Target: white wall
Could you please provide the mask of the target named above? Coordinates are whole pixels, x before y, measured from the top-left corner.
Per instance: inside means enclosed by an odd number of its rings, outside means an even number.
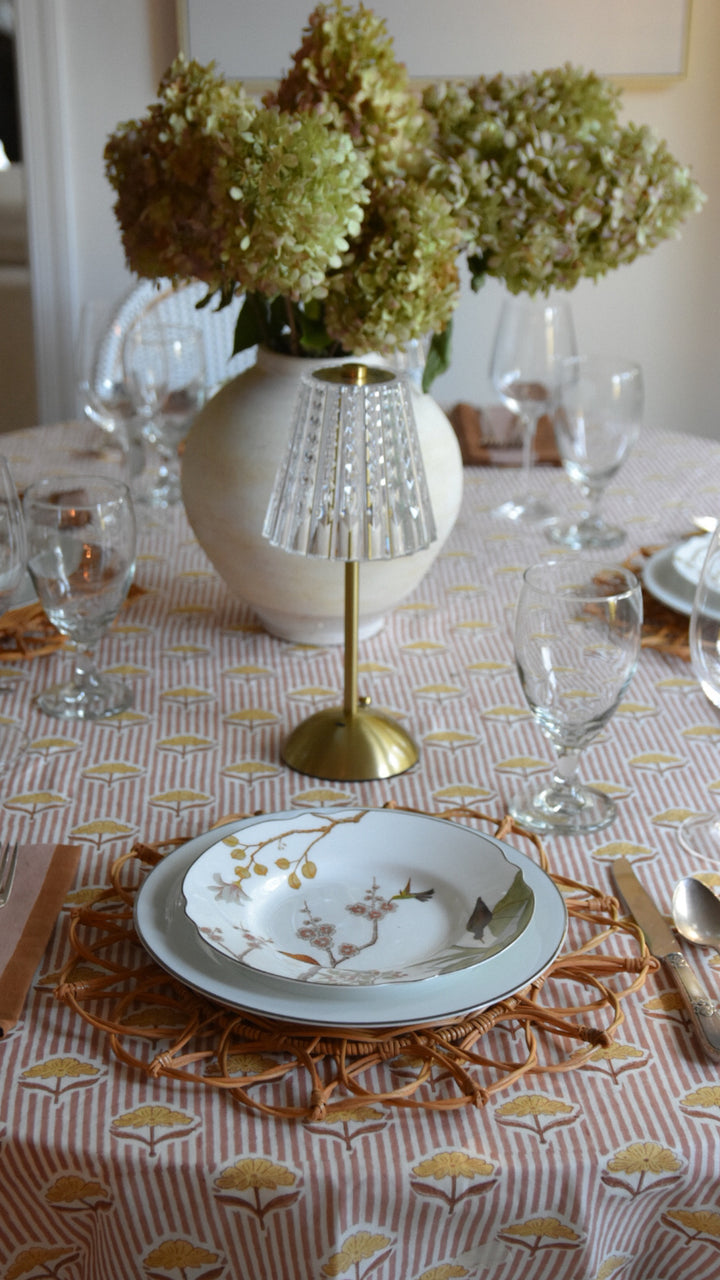
[[[16,5],[20,82],[28,192],[36,349],[39,379],[39,408],[42,421],[56,420],[74,413],[73,338],[80,306],[88,297],[120,294],[133,281],[126,269],[112,207],[112,192],[104,176],[103,152],[107,137],[120,121],[141,113],[154,97],[160,76],[177,51],[176,0],[20,0]]]
[[[640,361],[645,371],[647,424],[720,438],[720,143],[717,136],[720,123],[720,0],[693,0],[687,77],[653,91],[625,90],[623,115],[640,123],[647,123],[666,140],[677,158],[691,166],[695,177],[709,198],[703,210],[684,225],[681,239],[665,242],[650,254],[596,283],[584,282],[573,292],[573,311],[580,345],[587,350],[617,352]],[[460,399],[483,404],[493,397],[486,376],[494,327],[504,290],[494,280],[473,296],[468,289],[455,316],[453,369],[435,383],[434,394],[445,404]]]
[[[680,241],[664,244],[651,255],[596,284],[583,284],[574,292],[573,305],[581,346],[617,352],[639,359],[646,369],[647,424],[720,437],[720,366],[718,308],[720,293],[720,149],[716,138],[720,112],[720,0],[693,0],[688,76],[656,90],[628,90],[625,94],[625,115],[656,128],[680,160],[689,163],[709,199],[704,211],[690,220]],[[119,292],[128,282],[112,212],[112,193],[103,176],[102,153],[106,136],[120,120],[139,113],[153,97],[159,75],[174,53],[176,36],[174,0],[52,0],[59,28],[59,82],[67,124],[63,139],[70,204],[68,256],[75,290],[65,320],[71,328],[80,300],[102,290]],[[435,386],[435,394],[445,406],[461,399],[482,404],[492,397],[485,374],[502,290],[492,281],[477,295],[465,294],[455,319],[454,367]],[[67,385],[49,390],[43,401],[47,418],[72,411]],[[21,8],[27,3],[50,4],[50,0],[21,0]],[[288,49],[294,47],[296,32],[288,33]],[[237,0],[240,34],[242,0]],[[502,22],[502,6],[497,6],[497,22]]]

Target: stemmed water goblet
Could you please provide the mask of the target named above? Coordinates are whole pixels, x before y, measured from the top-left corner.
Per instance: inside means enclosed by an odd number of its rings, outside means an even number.
[[[589,504],[588,510],[576,521],[558,521],[547,528],[547,536],[553,543],[575,549],[602,549],[617,545],[625,539],[625,530],[608,524],[600,513],[601,500],[607,485],[619,470],[638,437],[641,424],[644,397],[642,372],[638,363],[589,354],[558,360],[555,384],[554,426],[557,445],[564,469],[573,484],[577,485]]]
[[[143,424],[142,431],[145,440],[151,447],[146,453],[146,471],[139,479],[136,496],[153,507],[168,507],[180,501],[179,446],[189,431],[195,416],[204,403],[206,388],[204,345],[201,330],[193,326],[165,323],[147,316],[135,323],[125,339],[123,356],[126,382],[133,402]]]
[[[26,572],[27,553],[24,523],[18,494],[6,459],[0,455],[0,614],[12,603],[12,597],[22,582]],[[10,720],[0,720],[0,774],[5,773],[15,762],[26,744],[26,735],[22,728]]]
[[[530,491],[534,439],[539,419],[551,410],[556,364],[561,357],[574,355],[577,349],[571,310],[567,299],[536,299],[522,295],[509,297],[503,304],[492,354],[490,373],[493,386],[507,407],[518,415],[523,433],[522,475],[521,492],[498,507],[494,514],[517,522],[540,523],[552,515],[549,507]]]
[[[133,422],[135,411],[125,380],[122,351],[124,334],[117,314],[117,304],[102,300],[91,300],[84,304],[81,311],[76,346],[76,366],[77,388],[82,412],[97,428],[97,446],[102,450],[109,444],[116,445],[123,455],[129,455],[133,446]]]
[[[122,679],[98,672],[93,650],[119,611],[131,584],[135,565],[135,518],[131,496],[126,484],[99,476],[47,477],[32,484],[24,494],[23,504],[28,544],[28,567],[40,601],[50,621],[75,644],[74,674],[70,681],[43,691],[36,699],[41,710],[58,718],[95,720],[126,710],[132,703],[132,692]]]
[[[689,629],[690,658],[693,671],[705,696],[713,706],[720,709],[720,524],[710,538],[693,601]],[[720,812],[711,812],[686,820],[680,827],[680,842],[684,849],[693,855],[716,865],[720,864]]]
[[[539,727],[554,746],[558,757],[552,781],[540,787],[529,785],[510,801],[509,813],[521,825],[536,832],[577,834],[603,828],[615,818],[615,804],[609,796],[578,781],[580,753],[608,722],[630,684],[640,652],[642,616],[642,591],[636,577],[626,568],[575,557],[535,564],[525,571],[516,612],[514,638],[516,663],[524,695]]]

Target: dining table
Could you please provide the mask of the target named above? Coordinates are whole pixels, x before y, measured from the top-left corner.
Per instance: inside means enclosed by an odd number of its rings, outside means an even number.
[[[665,916],[678,879],[695,872],[720,889],[720,864],[695,859],[680,844],[681,823],[720,804],[720,718],[692,673],[687,642],[693,584],[674,568],[673,549],[699,535],[696,520],[720,515],[720,442],[647,426],[604,498],[604,511],[627,535],[604,559],[634,566],[643,579],[646,614],[638,668],[616,712],[581,755],[581,775],[617,802],[613,825],[583,836],[526,833],[506,818],[514,791],[551,775],[555,756],[523,697],[513,652],[513,616],[524,569],[558,553],[541,527],[517,525],[493,514],[519,481],[512,466],[465,466],[463,503],[452,534],[420,585],[358,649],[359,691],[403,723],[419,746],[419,761],[403,774],[379,780],[340,783],[306,776],[284,765],[281,748],[289,731],[311,712],[342,700],[343,647],[277,639],[224,586],[194,536],[181,505],[139,511],[135,588],[98,647],[99,664],[131,683],[133,707],[95,722],[51,720],[35,705],[36,694],[68,672],[73,657],[59,637],[23,648],[7,631],[0,647],[0,717],[24,728],[28,747],[1,780],[1,837],[20,844],[15,890],[0,914],[0,1271],[3,1280],[325,1280],[483,1280],[706,1280],[720,1271],[720,1080],[717,1061],[705,1055],[669,971],[654,960],[615,892],[613,862],[626,857]],[[179,875],[207,848],[271,814],[328,824],[355,811],[386,814],[390,834],[398,817],[435,819],[440,874],[457,824],[511,849],[537,886],[534,924],[540,960],[526,972],[495,956],[496,986],[483,998],[484,969],[372,987],[319,987],[251,973],[193,937],[197,966],[165,950],[164,927],[188,935],[188,920],[176,921]],[[39,474],[122,473],[125,461],[86,424],[69,422],[8,433],[0,441],[19,491]],[[583,500],[559,465],[535,466],[531,483],[559,515],[579,511]],[[713,997],[720,997],[720,962],[715,952],[677,942]],[[29,973],[12,967],[21,940]],[[423,902],[411,904],[421,932]]]

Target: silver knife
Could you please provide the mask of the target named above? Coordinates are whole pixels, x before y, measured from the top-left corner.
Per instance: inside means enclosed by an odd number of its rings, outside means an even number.
[[[708,1055],[720,1059],[720,1008],[710,998],[679,948],[677,940],[668,924],[640,882],[628,860],[622,856],[613,862],[612,871],[617,887],[630,913],[642,930],[649,951],[671,971],[686,1005],[703,1048]]]

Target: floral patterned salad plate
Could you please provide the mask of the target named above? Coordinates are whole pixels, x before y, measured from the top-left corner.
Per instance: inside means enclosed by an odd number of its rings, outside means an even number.
[[[392,810],[358,808],[270,814],[246,820],[231,833],[218,838],[193,861],[182,881],[185,911],[206,944],[240,964],[272,976],[315,985],[364,986],[417,982],[478,966],[515,943],[530,924],[535,897],[520,868],[508,860],[499,841],[461,825],[425,815]]]

